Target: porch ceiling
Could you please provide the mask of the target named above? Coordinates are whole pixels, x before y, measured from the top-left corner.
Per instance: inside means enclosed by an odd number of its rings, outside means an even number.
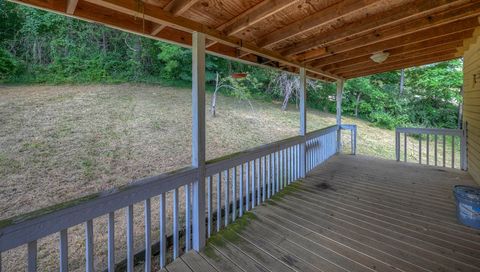
[[[191,46],[191,33],[195,31],[204,32],[208,36],[207,50],[211,53],[298,73],[299,67],[306,67],[310,77],[328,81],[368,75],[391,70],[448,60],[461,57],[463,53],[464,40],[471,37],[475,28],[479,26],[480,0],[280,0],[95,0],[11,0],[16,2],[107,25],[127,31],[187,46]],[[385,62],[378,64],[369,59],[372,53],[387,51],[390,55]]]

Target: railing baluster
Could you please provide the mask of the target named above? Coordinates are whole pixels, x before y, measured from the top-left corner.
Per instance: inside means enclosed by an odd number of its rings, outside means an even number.
[[[108,218],[108,242],[107,240],[108,248],[108,271],[111,272],[115,271],[115,217],[114,212],[110,212]]]
[[[438,136],[439,135],[435,134],[434,139],[434,154],[435,164],[433,165],[437,166],[438,162],[438,145],[437,147],[438,141]]]
[[[129,205],[126,210],[127,235],[127,271],[129,272],[133,272],[134,270],[134,254],[133,227],[133,205]]]
[[[272,179],[272,175],[271,177],[272,171],[271,172],[272,164],[272,154],[268,154],[270,155],[267,155],[268,160],[267,177],[267,199],[270,199],[271,195],[272,183],[271,185]]]
[[[233,223],[236,219],[236,214],[237,196],[236,190],[237,176],[237,167],[236,165],[233,169],[232,182],[232,221]]]
[[[260,205],[260,201],[261,193],[260,183],[261,175],[260,176],[261,170],[260,172],[261,164],[261,159],[260,157],[257,161],[256,180],[256,205]]]
[[[287,149],[283,149],[283,155],[284,153],[283,160],[284,158],[283,163],[284,170],[283,177],[284,175],[283,182],[283,188],[286,187],[288,180],[288,171],[287,154]]]
[[[262,163],[262,202],[265,202],[266,196],[266,162],[267,158],[266,156],[261,159]]]
[[[59,254],[60,252],[60,272],[67,272],[68,270],[68,233],[67,229],[60,230]]]
[[[94,270],[94,264],[93,245],[94,241],[93,236],[93,220],[88,220],[86,223],[86,231],[85,229],[86,237],[86,272],[93,272]]]
[[[281,174],[280,163],[281,154],[280,156],[280,151],[281,150],[277,151],[276,156],[276,190],[275,192],[277,193],[281,190],[280,185],[281,181],[280,183]]]
[[[192,223],[191,216],[191,186],[192,185],[188,184],[184,186],[185,196],[185,250],[188,251],[191,249],[191,221]]]
[[[244,196],[244,167],[245,169],[244,164],[243,162],[240,166],[240,170],[239,185],[239,217],[243,216],[243,210],[244,204],[243,206]]]
[[[245,180],[245,211],[249,211],[250,203],[250,189],[249,191],[250,184],[249,186],[250,180],[250,161],[247,161],[246,165]]]
[[[442,141],[443,149],[443,167],[447,166],[446,165],[446,136],[447,135],[443,134],[443,143]]]
[[[151,270],[151,201],[149,198],[145,200],[144,204],[144,208],[145,238],[145,267],[144,271],[146,272],[150,272]]]
[[[283,182],[285,174],[284,171],[284,157],[283,150],[280,150],[279,153],[280,153],[280,157],[279,161],[280,165],[280,186],[279,190],[282,190],[283,188]]]
[[[293,176],[294,178],[293,172],[294,174],[294,169],[293,165],[294,161],[293,152],[293,146],[289,147],[289,155],[290,171],[290,183],[292,183],[294,181]]]
[[[222,197],[221,199],[222,189],[221,191],[222,185],[222,176],[220,171],[217,175],[217,209],[216,228],[217,232],[219,232],[221,227],[221,222],[222,218],[221,213],[222,212],[221,205]]]
[[[179,192],[177,188],[173,190],[173,220],[172,224],[173,234],[173,258],[174,260],[178,258],[179,256],[179,210],[179,205],[178,196]]]
[[[160,268],[161,268],[165,267],[166,263],[166,209],[166,193],[162,194],[160,194],[159,199],[159,247],[160,253],[159,260]]]
[[[212,233],[212,178],[210,175],[207,179],[207,217],[208,215],[207,222],[207,232],[208,237],[210,237]]]
[[[426,164],[429,165],[429,148],[430,150],[429,145],[429,134],[427,134],[426,137]]]
[[[35,272],[37,269],[37,241],[35,240],[30,242],[29,241],[27,248],[28,246],[28,272]]]
[[[229,177],[230,173],[229,169],[228,169],[224,171],[225,179],[225,190],[224,201],[225,209],[224,207],[225,213],[224,217],[225,223],[225,227],[228,225],[229,221],[229,187],[230,189],[229,181]]]
[[[255,207],[256,197],[256,188],[255,184],[256,178],[256,160],[255,158],[252,162],[251,175],[251,207],[252,209]]]
[[[407,162],[407,140],[408,136],[407,133],[404,133],[404,162]]]
[[[423,163],[422,162],[422,138],[421,140],[422,134],[419,134],[419,164]]]
[[[451,150],[452,154],[451,163],[452,168],[455,168],[455,136],[452,135],[451,137],[452,141],[452,152]]]

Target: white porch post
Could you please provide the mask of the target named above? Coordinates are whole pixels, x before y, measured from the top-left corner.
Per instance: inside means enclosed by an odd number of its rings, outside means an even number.
[[[304,136],[304,140],[300,148],[300,175],[303,179],[306,175],[306,141],[305,137],[307,128],[306,107],[306,70],[302,67],[300,70],[300,136]]]
[[[338,127],[337,136],[337,152],[341,152],[341,131],[340,127],[341,125],[342,105],[342,96],[344,85],[344,80],[337,80],[337,84],[336,103],[337,101],[336,108],[336,123]]]
[[[198,168],[198,180],[193,185],[193,216],[192,220],[193,230],[193,249],[197,251],[201,250],[205,245],[205,156],[205,35],[202,33],[194,32],[192,35],[192,166]]]

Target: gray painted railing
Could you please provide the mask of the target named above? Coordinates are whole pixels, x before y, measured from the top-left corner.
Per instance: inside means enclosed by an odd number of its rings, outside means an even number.
[[[418,144],[417,148],[413,146],[416,150],[412,158],[420,164],[456,168],[467,170],[466,149],[466,135],[465,130],[459,129],[418,128],[396,128],[395,144],[396,160],[407,162],[409,157],[408,150],[408,136],[417,138]],[[457,146],[457,142],[460,146],[458,154],[456,154]],[[457,167],[455,161],[459,158],[459,166]],[[447,162],[447,158],[450,158],[450,163]],[[403,142],[402,139],[402,133],[403,135]]]
[[[199,169],[191,167],[140,180],[115,190],[99,193],[0,222],[0,253],[7,251],[22,245],[27,245],[27,258],[26,262],[28,271],[37,271],[37,240],[58,232],[59,263],[60,271],[68,271],[68,229],[80,224],[84,224],[85,234],[85,268],[86,272],[94,270],[94,219],[108,214],[108,255],[107,265],[109,271],[114,271],[116,264],[115,257],[115,211],[125,209],[127,246],[126,271],[133,271],[134,263],[134,235],[133,204],[144,202],[144,249],[145,271],[150,271],[153,241],[151,239],[151,198],[159,196],[159,223],[160,241],[154,243],[159,245],[159,263],[163,268],[167,262],[167,213],[166,193],[173,194],[172,207],[172,241],[171,254],[174,260],[181,254],[180,233],[185,233],[185,251],[192,249],[192,209],[195,204],[192,200],[192,184],[197,178]],[[338,126],[334,125],[323,129],[263,146],[206,162],[206,199],[208,212],[206,220],[208,237],[241,216],[247,211],[267,200],[291,183],[303,177],[309,171],[329,158],[336,153]],[[179,192],[180,187],[185,187],[185,225],[180,227]],[[342,125],[342,129],[357,130],[354,126]],[[301,159],[302,146],[305,146],[305,160]],[[355,141],[356,133],[352,133],[352,151]]]

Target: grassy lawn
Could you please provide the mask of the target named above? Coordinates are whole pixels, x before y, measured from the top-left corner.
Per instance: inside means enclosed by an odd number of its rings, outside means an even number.
[[[30,86],[0,87],[0,214],[2,219],[129,183],[134,179],[157,174],[189,165],[191,144],[191,90],[147,85],[116,85],[64,86]],[[272,102],[250,101],[251,104],[229,97],[219,96],[217,103],[217,114],[215,118],[207,114],[207,160],[296,135],[299,129],[299,113],[295,106],[284,112],[280,110],[280,103]],[[374,127],[367,122],[352,118],[344,118],[343,123],[358,124],[358,153],[390,159],[394,158],[394,132]],[[45,257],[40,264],[40,271],[57,269],[58,248],[51,243],[58,241],[58,236],[52,236],[40,241],[39,258]],[[101,269],[106,264],[106,217],[95,220],[96,266]],[[71,261],[71,271],[81,268],[84,244],[83,226],[77,226],[69,230],[71,248],[70,255],[79,257]],[[307,121],[309,131],[335,124],[335,116],[309,109]],[[6,254],[4,264],[9,268],[20,268],[25,258],[25,247]],[[124,258],[124,217],[120,210],[117,216],[118,245],[117,260]],[[136,237],[136,248],[142,248],[142,204],[135,205]],[[154,214],[158,203],[154,199],[152,205]],[[154,215],[152,222],[159,222]],[[411,145],[417,142],[411,139]]]
[[[0,212],[2,219],[74,198],[125,184],[135,179],[160,173],[188,165],[190,161],[191,123],[190,90],[144,85],[93,85],[89,86],[29,86],[1,87],[0,92],[0,172],[2,178]],[[217,117],[207,116],[207,158],[211,159],[256,146],[296,135],[299,128],[299,112],[293,105],[287,112],[282,112],[278,103],[252,101],[252,107],[247,103],[228,97],[219,96]],[[393,132],[372,127],[366,122],[345,118],[344,123],[355,123],[359,125],[359,152],[393,159]],[[308,119],[308,130],[315,130],[335,123],[334,115],[309,110]]]

